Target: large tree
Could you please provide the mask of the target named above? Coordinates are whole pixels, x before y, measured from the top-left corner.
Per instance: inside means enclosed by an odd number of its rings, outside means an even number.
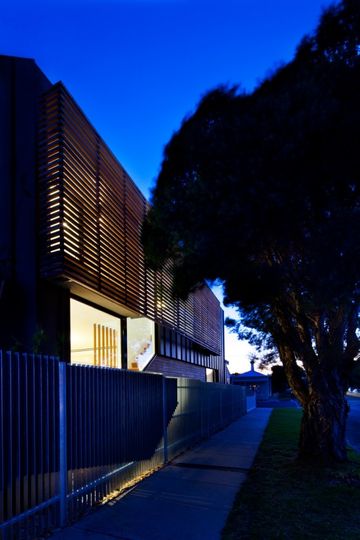
[[[293,61],[277,70],[251,93],[240,93],[234,88],[220,88],[210,92],[203,98],[194,114],[185,120],[166,147],[161,171],[152,195],[152,206],[144,227],[143,237],[148,264],[156,268],[169,258],[173,259],[175,292],[184,295],[203,280],[220,278],[224,282],[226,301],[238,307],[241,318],[238,326],[253,336],[270,341],[277,349],[291,387],[304,409],[300,441],[300,455],[305,459],[346,460],[345,434],[347,410],[345,395],[350,375],[359,352],[360,248],[360,11],[358,0],[345,0],[325,11],[314,35],[306,37],[299,46]]]

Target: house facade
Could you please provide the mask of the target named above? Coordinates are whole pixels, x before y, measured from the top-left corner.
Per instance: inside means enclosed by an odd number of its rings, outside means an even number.
[[[271,376],[265,375],[259,372],[254,370],[254,360],[250,361],[251,366],[251,370],[241,373],[235,373],[230,375],[230,384],[237,385],[245,387],[247,391],[247,395],[251,395],[255,394],[257,401],[265,400],[270,398],[272,394],[271,383]]]
[[[55,354],[72,363],[151,371],[203,380],[225,382],[223,314],[217,299],[206,285],[196,290],[185,301],[172,297],[171,261],[157,273],[146,268],[141,242],[141,227],[148,208],[147,201],[89,121],[62,83],[52,84],[32,60],[2,56],[0,60],[0,161],[1,186],[0,209],[0,347]]]

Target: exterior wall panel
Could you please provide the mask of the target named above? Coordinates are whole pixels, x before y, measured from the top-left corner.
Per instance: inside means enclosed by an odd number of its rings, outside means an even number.
[[[33,60],[10,57],[0,55],[0,171],[1,185],[0,208],[0,344],[8,347],[31,346],[37,326],[37,251],[35,247],[38,236],[37,231],[37,173],[36,154],[38,107],[39,96],[51,87],[51,84],[39,70]]]
[[[191,364],[185,361],[173,360],[162,356],[156,355],[147,367],[145,371],[150,372],[161,373],[166,376],[171,377],[182,377],[204,381],[206,380],[206,372],[204,367],[196,365]]]

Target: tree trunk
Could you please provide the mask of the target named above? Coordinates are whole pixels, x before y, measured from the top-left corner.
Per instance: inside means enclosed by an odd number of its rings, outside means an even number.
[[[312,345],[305,340],[307,333],[311,336],[313,332],[300,331],[298,336],[292,337],[298,349],[280,341],[278,345],[279,354],[290,386],[303,408],[299,445],[299,458],[312,462],[318,461],[326,463],[346,461],[347,457],[346,446],[346,424],[349,407],[345,397],[348,385],[349,357],[344,352],[342,358],[338,339],[332,334],[332,342],[328,336],[319,336],[316,353]],[[307,377],[304,377],[296,362],[301,359]],[[283,317],[283,340],[285,341],[287,328],[285,317]],[[344,340],[342,331],[340,343]]]
[[[347,459],[346,448],[346,423],[348,411],[348,405],[343,393],[334,394],[321,392],[313,388],[303,406],[303,413],[300,436],[299,449],[299,458],[309,461],[320,461],[325,463],[329,463],[337,461],[344,461]]]

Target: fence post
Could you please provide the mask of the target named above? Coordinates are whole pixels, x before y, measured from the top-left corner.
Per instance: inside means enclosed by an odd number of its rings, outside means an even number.
[[[221,430],[224,426],[224,421],[223,404],[223,389],[221,386],[220,391],[220,414]]]
[[[163,375],[162,378],[162,392],[163,414],[163,450],[164,463],[165,465],[168,461],[168,446],[167,423],[167,398],[166,379]]]
[[[66,397],[66,362],[59,362],[59,442],[60,446],[59,450],[60,466],[59,477],[60,499],[60,526],[63,527],[67,524],[67,493],[68,489],[67,482],[67,444]]]
[[[200,385],[199,388],[199,393],[198,391],[199,399],[200,411],[201,415],[200,420],[200,438],[202,439],[204,436],[204,406],[203,385]]]

